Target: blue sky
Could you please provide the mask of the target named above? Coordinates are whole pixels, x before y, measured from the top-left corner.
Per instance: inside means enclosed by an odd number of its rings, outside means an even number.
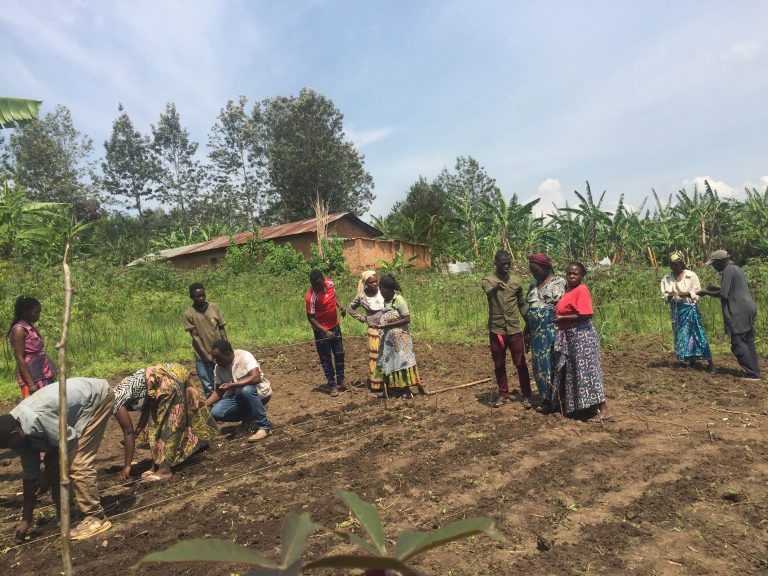
[[[462,154],[477,158],[508,198],[513,192],[525,199],[541,196],[544,208],[571,200],[587,179],[596,193],[607,190],[607,204],[615,203],[621,193],[635,207],[655,188],[663,197],[708,178],[723,195],[740,196],[744,186],[768,187],[768,2],[764,1],[508,1],[296,1],[164,0],[120,2],[6,0],[0,13],[0,80],[4,95],[44,100],[43,113],[62,103],[71,109],[77,126],[91,137],[100,156],[121,101],[140,130],[147,132],[169,100],[174,102],[193,136],[204,147],[210,127],[226,101],[244,93],[251,102],[275,95],[297,94],[304,85],[326,94],[344,114],[346,134],[357,144],[374,179],[376,198],[370,213],[385,214],[421,174],[430,180]]]

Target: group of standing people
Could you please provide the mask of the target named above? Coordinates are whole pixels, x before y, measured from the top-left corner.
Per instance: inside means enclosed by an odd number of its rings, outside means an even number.
[[[675,354],[681,366],[690,366],[700,359],[707,360],[710,373],[717,374],[698,305],[701,296],[715,297],[720,300],[725,331],[731,339],[731,350],[742,370],[741,377],[750,380],[760,380],[761,372],[756,351],[754,329],[757,316],[757,308],[742,269],[732,262],[730,255],[724,250],[715,250],[705,265],[711,265],[721,276],[721,286],[712,285],[702,288],[698,277],[693,271],[688,269],[683,252],[675,251],[670,256],[670,272],[661,281],[662,296],[670,305]]]
[[[411,387],[416,387],[422,392],[412,337],[410,333],[410,312],[399,283],[389,273],[379,278],[374,269],[361,273],[356,295],[347,308],[343,308],[337,300],[333,281],[317,269],[310,273],[310,288],[305,297],[307,317],[313,331],[316,348],[327,382],[329,394],[335,398],[345,387],[345,355],[342,334],[337,311],[344,317],[348,313],[355,319],[367,325],[368,355],[369,374],[368,379],[369,389],[383,397],[395,396],[405,398],[412,398]]]
[[[594,312],[590,293],[583,281],[588,271],[582,263],[574,261],[565,266],[565,278],[555,276],[551,259],[542,252],[528,256],[530,272],[534,279],[525,294],[520,280],[510,274],[511,258],[508,252],[500,251],[495,256],[495,273],[483,280],[482,287],[488,299],[489,311],[488,332],[499,397],[493,406],[500,407],[509,402],[509,387],[506,370],[506,353],[508,349],[517,370],[523,405],[527,408],[536,407],[545,412],[559,411],[565,415],[585,414],[598,422],[612,419],[607,407],[600,356],[599,337],[591,321]],[[697,275],[686,266],[684,255],[676,250],[670,256],[670,272],[661,281],[661,292],[670,309],[675,354],[682,367],[692,366],[699,360],[707,361],[710,373],[717,374],[698,304],[700,297],[708,296],[720,298],[725,331],[730,335],[732,350],[742,370],[741,377],[750,380],[760,380],[760,369],[755,344],[756,307],[743,271],[733,263],[725,250],[716,250],[707,262],[721,275],[721,285],[702,288]],[[525,355],[526,349],[530,349],[533,374],[539,395],[533,396]]]
[[[591,321],[593,312],[590,292],[582,282],[587,271],[581,262],[569,262],[564,279],[555,275],[551,259],[541,252],[528,257],[530,271],[534,279],[524,293],[521,281],[511,274],[511,254],[500,250],[494,258],[495,272],[483,280],[482,287],[488,299],[489,313],[488,327],[490,346],[498,389],[498,399],[493,405],[498,408],[511,401],[506,368],[506,352],[509,351],[517,371],[524,408],[537,408],[544,412],[559,411],[565,415],[593,410],[592,418],[603,421],[612,419],[607,407],[600,360],[599,339]],[[525,356],[526,348],[530,348],[534,378],[539,394],[533,395]]]
[[[191,372],[178,363],[163,363],[137,369],[111,390],[106,380],[94,378],[67,379],[67,440],[75,495],[84,519],[71,533],[72,540],[87,539],[112,527],[100,505],[94,460],[111,414],[123,430],[124,458],[122,477],[130,480],[137,437],[149,445],[153,466],[142,474],[142,483],[170,479],[173,468],[207,446],[219,431],[217,422],[241,422],[255,443],[273,434],[265,407],[273,395],[271,385],[252,352],[233,348],[227,337],[224,318],[217,304],[207,301],[204,285],[194,283],[188,288],[192,304],[183,314],[184,329],[190,334],[201,390],[193,383]],[[495,255],[495,271],[481,282],[489,307],[488,332],[498,392],[495,408],[511,402],[505,359],[508,350],[517,371],[524,407],[571,415],[584,414],[593,421],[610,421],[603,380],[598,335],[592,323],[593,309],[591,295],[584,281],[588,270],[576,260],[565,267],[565,278],[555,275],[552,260],[542,252],[527,257],[533,280],[525,291],[520,280],[511,274],[511,254],[502,250]],[[369,388],[383,397],[412,397],[412,386],[423,393],[409,327],[411,319],[408,304],[396,279],[390,273],[379,278],[374,270],[362,272],[355,297],[345,309],[338,302],[333,281],[318,270],[311,271],[305,300],[307,316],[331,397],[345,388],[345,354],[339,316],[349,315],[367,326]],[[17,299],[8,336],[17,364],[17,377],[23,401],[8,414],[0,415],[0,446],[15,449],[22,459],[23,513],[15,535],[22,539],[30,529],[37,496],[50,489],[58,510],[58,387],[52,386],[57,370],[45,351],[43,338],[34,326],[41,314],[41,302],[25,295]],[[760,369],[755,348],[756,307],[743,272],[724,250],[717,250],[707,263],[722,275],[721,285],[702,288],[696,274],[687,268],[682,252],[670,255],[670,272],[661,281],[662,297],[669,304],[677,359],[684,367],[705,359],[711,373],[717,373],[697,303],[702,295],[720,298],[725,328],[745,379],[760,380]],[[529,349],[537,395],[533,394],[526,358]],[[135,427],[129,412],[141,412]]]

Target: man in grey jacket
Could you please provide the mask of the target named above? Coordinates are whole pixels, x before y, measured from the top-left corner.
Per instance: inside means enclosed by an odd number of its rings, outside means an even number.
[[[760,380],[760,368],[756,351],[754,329],[757,310],[756,305],[751,295],[746,278],[741,268],[732,263],[729,254],[724,249],[713,252],[707,264],[711,266],[721,274],[721,286],[708,286],[705,290],[698,291],[699,295],[706,295],[720,298],[725,329],[731,339],[731,349],[744,372],[744,378],[751,380]]]
[[[99,497],[95,460],[114,402],[114,397],[106,380],[91,378],[67,378],[67,436],[70,474],[78,507],[85,516],[82,522],[71,531],[71,540],[86,539],[110,529],[112,524],[106,519]],[[16,528],[16,538],[22,540],[31,528],[37,495],[51,489],[58,507],[59,409],[58,385],[49,385],[25,399],[8,414],[0,416],[0,448],[10,448],[20,454],[23,484],[23,509],[22,520]],[[41,453],[44,453],[44,469],[41,474]]]

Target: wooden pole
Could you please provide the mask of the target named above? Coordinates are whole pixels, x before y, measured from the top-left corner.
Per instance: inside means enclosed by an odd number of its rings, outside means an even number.
[[[63,575],[70,576],[74,574],[71,560],[70,539],[70,485],[67,441],[67,417],[68,413],[66,399],[66,344],[71,311],[71,304],[73,289],[68,261],[70,250],[69,242],[66,246],[63,261],[64,283],[64,311],[61,335],[55,346],[58,353],[59,374],[59,455],[60,495],[60,513],[61,547],[63,566]]]
[[[444,392],[452,390],[460,389],[470,387],[479,384],[491,381],[493,379],[489,377],[471,382],[454,386],[439,389],[427,392],[426,395],[433,395]]]

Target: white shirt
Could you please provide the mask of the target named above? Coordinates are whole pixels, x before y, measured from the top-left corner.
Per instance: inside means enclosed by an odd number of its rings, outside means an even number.
[[[678,280],[673,273],[669,273],[661,280],[661,292],[664,299],[666,300],[670,297],[688,302],[697,302],[700,298],[697,293],[701,288],[700,282],[698,276],[691,270],[685,269],[682,274],[682,278]],[[683,298],[675,296],[676,294],[689,292],[691,296]]]
[[[256,368],[260,368],[259,363],[251,353],[245,350],[236,349],[234,352],[234,358],[232,364],[227,367],[222,367],[217,364],[214,369],[214,385],[217,386],[226,382],[238,382],[247,376],[250,371]],[[261,398],[266,398],[272,396],[272,391],[270,383],[262,371],[260,380],[256,384],[257,392]],[[231,392],[228,390],[225,396]]]

